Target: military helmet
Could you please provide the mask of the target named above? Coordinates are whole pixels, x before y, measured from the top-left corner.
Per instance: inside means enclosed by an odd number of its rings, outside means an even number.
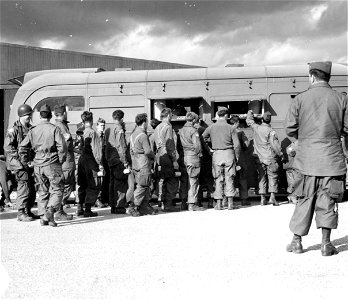
[[[30,106],[26,104],[23,104],[19,106],[17,112],[19,117],[25,116],[31,114],[33,111],[31,107],[32,106]]]

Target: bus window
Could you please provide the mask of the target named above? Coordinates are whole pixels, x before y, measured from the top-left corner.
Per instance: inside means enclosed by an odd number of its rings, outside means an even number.
[[[201,98],[190,98],[186,99],[181,98],[177,99],[165,99],[153,100],[151,104],[151,118],[155,118],[160,120],[160,114],[163,108],[167,107],[171,109],[173,114],[172,121],[185,121],[186,113],[191,111],[195,113],[200,116],[202,115],[202,111],[203,99]]]
[[[36,124],[39,122],[39,112],[41,107],[46,104],[50,106],[53,112],[55,105],[63,106],[63,104],[66,108],[68,115],[68,121],[72,123],[76,124],[81,122],[81,115],[85,108],[85,100],[83,96],[60,96],[58,97],[48,97],[43,99],[36,104],[34,108],[33,119],[33,123]]]

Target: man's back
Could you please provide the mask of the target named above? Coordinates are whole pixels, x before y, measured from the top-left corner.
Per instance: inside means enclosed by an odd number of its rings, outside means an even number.
[[[298,138],[298,149],[293,166],[305,175],[318,176],[337,176],[345,174],[346,170],[345,161],[341,141],[341,134],[344,133],[348,134],[348,124],[347,99],[344,95],[332,90],[329,84],[321,82],[311,86],[308,90],[298,95],[294,100],[290,107],[285,123],[286,133],[290,136]]]

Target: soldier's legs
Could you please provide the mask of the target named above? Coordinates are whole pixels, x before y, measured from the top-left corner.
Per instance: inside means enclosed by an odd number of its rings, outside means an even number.
[[[256,164],[258,173],[259,189],[259,194],[263,195],[266,194],[267,190],[267,166],[259,161],[258,159],[256,162]]]
[[[234,197],[236,192],[235,190],[234,181],[235,173],[236,175],[235,167],[234,163],[230,164],[226,164],[224,167],[224,175],[225,173],[224,180],[224,195],[227,197]]]
[[[178,179],[175,177],[169,177],[164,180],[164,199],[165,204],[170,206],[173,200],[175,199],[177,191],[178,191]]]
[[[224,167],[219,165],[213,164],[213,174],[215,182],[215,186],[214,199],[218,200],[222,200],[224,196]]]
[[[188,198],[187,204],[194,204],[198,202],[199,183],[199,181],[200,167],[198,166],[188,164],[186,165],[189,182]]]
[[[183,203],[186,203],[188,198],[189,188],[189,177],[185,166],[179,165],[179,169],[181,173],[181,175],[179,178],[180,183],[179,192],[179,197]]]
[[[110,167],[110,174],[109,191],[109,203],[110,207],[115,207],[116,205],[115,193],[115,185],[116,177],[115,179],[116,173],[115,175],[116,171],[115,167]]]
[[[336,209],[336,204],[335,199],[330,197],[330,188],[332,187],[332,183],[333,177],[322,177],[319,182],[317,194],[317,199],[315,205],[315,215],[316,213],[315,219],[317,228],[321,228],[336,229],[338,224],[338,212]],[[342,180],[342,187],[343,185],[343,178]]]
[[[67,169],[63,169],[64,181],[64,188],[62,202],[63,205],[67,204],[69,198],[76,184],[75,181],[75,168],[69,168]]]
[[[44,175],[48,178],[49,182],[49,200],[46,207],[49,208],[53,208],[57,211],[62,203],[64,187],[64,178],[62,169],[61,165],[57,163],[58,164],[53,164],[43,167],[42,168]]]
[[[279,166],[277,162],[272,162],[271,164],[267,166],[267,170],[268,184],[269,185],[268,190],[271,193],[278,193],[278,178]]]
[[[136,207],[140,207],[145,200],[148,194],[149,187],[139,185],[138,183],[134,192],[134,204]]]
[[[39,216],[43,216],[45,214],[47,205],[49,198],[49,180],[44,173],[43,168],[44,167],[40,167],[34,166],[34,170],[36,181],[38,184],[38,192],[39,196],[37,204],[38,204],[38,214]]]
[[[17,183],[17,190],[16,209],[18,210],[25,209],[28,205],[30,189],[28,182],[29,178],[29,174],[25,171],[21,170],[17,170],[15,174],[16,179]]]
[[[116,208],[125,208],[126,204],[126,195],[128,187],[128,178],[125,179],[127,180],[122,179],[122,180],[117,179],[116,178],[114,188],[115,186],[115,190],[114,194],[116,199]]]
[[[299,188],[298,193],[302,193],[302,197],[299,198],[296,204],[294,212],[290,221],[290,225],[289,226],[291,231],[296,235],[300,236],[304,236],[308,234],[311,224],[314,212],[315,204],[317,193],[318,182],[317,177],[313,176],[303,176],[301,184],[302,188],[301,191]]]

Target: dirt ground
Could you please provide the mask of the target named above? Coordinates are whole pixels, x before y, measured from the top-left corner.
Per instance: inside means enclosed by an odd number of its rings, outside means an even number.
[[[24,223],[16,221],[14,211],[1,213],[1,294],[3,299],[179,299],[294,299],[323,299],[348,296],[348,201],[339,205],[340,218],[338,229],[333,231],[332,239],[339,251],[338,255],[331,257],[322,257],[320,251],[321,233],[313,222],[309,235],[303,239],[305,254],[286,253],[285,248],[292,235],[287,227],[294,208],[293,204],[284,204],[278,207],[259,205],[258,201],[253,201],[253,206],[231,211],[218,211],[211,209],[201,212],[160,213],[156,216],[145,216],[137,218],[121,215],[110,215],[110,208],[96,209],[100,216],[93,218],[75,218],[70,222],[60,222],[57,228],[41,227],[38,221]],[[76,208],[70,208],[68,212],[74,212]]]

